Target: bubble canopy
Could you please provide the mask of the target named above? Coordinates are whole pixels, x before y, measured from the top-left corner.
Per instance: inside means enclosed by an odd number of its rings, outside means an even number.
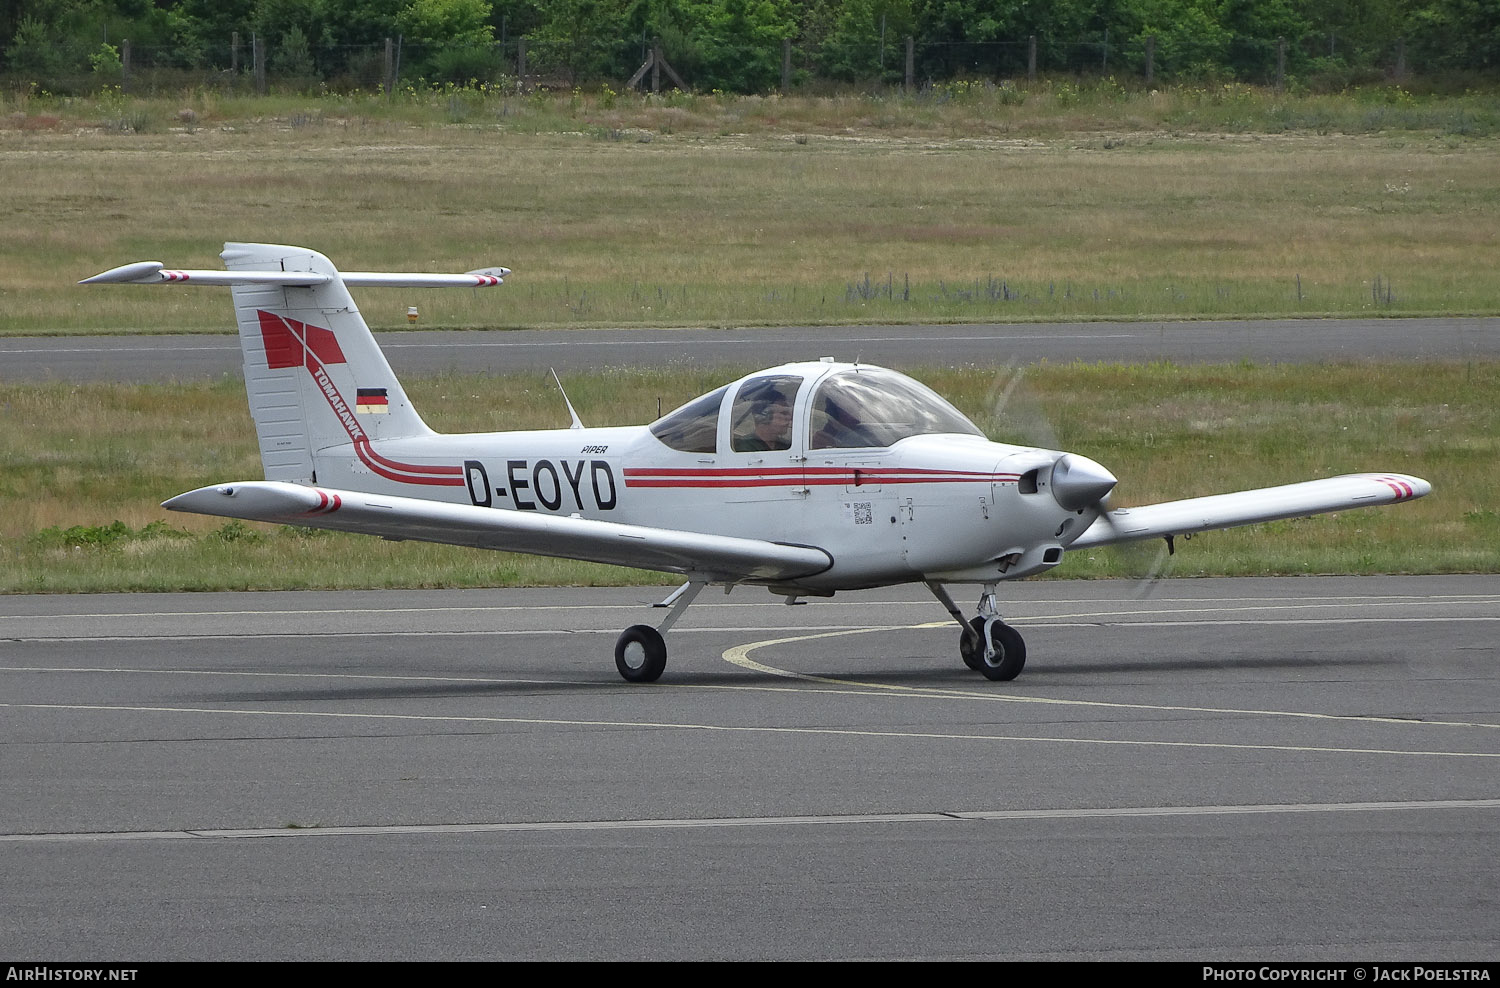
[[[758,374],[696,398],[651,424],[650,431],[667,446],[684,452],[713,453],[719,450],[721,412],[732,394],[747,393],[763,386],[765,378],[799,376],[808,384],[816,383],[809,401],[796,403],[793,435],[810,450],[885,448],[914,435],[953,434],[983,437],[983,432],[941,396],[908,376],[881,367],[817,364],[791,365]],[[780,386],[783,392],[794,394],[799,390]]]

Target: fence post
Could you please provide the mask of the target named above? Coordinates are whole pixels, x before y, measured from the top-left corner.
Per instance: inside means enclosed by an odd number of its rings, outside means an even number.
[[[911,91],[914,86],[914,37],[908,34],[906,40],[904,83],[906,90]]]
[[[1282,92],[1284,88],[1285,70],[1286,41],[1284,37],[1278,37],[1277,42],[1277,54],[1276,87],[1277,93]]]
[[[388,37],[384,38],[384,56],[382,86],[388,99],[392,97],[394,89],[394,43],[392,38]]]
[[[524,91],[527,71],[527,47],[526,38],[523,36],[518,38],[517,75],[518,88]]]
[[[1036,79],[1036,65],[1037,41],[1035,35],[1029,36],[1028,51],[1028,83],[1035,83]]]
[[[1404,81],[1406,77],[1406,66],[1404,38],[1397,38],[1395,77],[1398,81]]]
[[[1103,32],[1102,54],[1101,73],[1107,75],[1107,71],[1109,47],[1109,32],[1107,28]]]
[[[253,76],[257,95],[265,95],[267,90],[264,40],[257,34],[252,34]]]
[[[784,96],[790,93],[791,68],[791,38],[784,38],[782,45],[781,76],[781,91]]]
[[[122,67],[121,88],[122,92],[129,92],[131,88],[131,43],[129,39],[122,39],[121,46],[121,61]]]
[[[651,84],[652,93],[660,93],[660,69],[662,57],[660,37],[653,38],[652,51]]]
[[[1146,50],[1145,81],[1148,86],[1152,84],[1154,79],[1154,55],[1156,39],[1156,35],[1151,35],[1146,38]]]
[[[231,76],[237,78],[240,71],[240,34],[236,31],[231,33]]]

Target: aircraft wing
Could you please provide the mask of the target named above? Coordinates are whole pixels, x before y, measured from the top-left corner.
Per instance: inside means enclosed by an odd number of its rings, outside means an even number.
[[[1411,500],[1429,493],[1432,485],[1417,477],[1394,474],[1357,474],[1280,486],[1167,502],[1111,511],[1097,519],[1068,549],[1079,549],[1137,540],[1194,533],[1341,510]]]
[[[285,482],[255,481],[200,488],[169,499],[162,505],[168,509],[251,520],[376,535],[395,541],[412,540],[545,555],[682,574],[711,582],[748,581],[782,582],[814,575],[830,568],[834,559],[820,548],[520,511],[304,486]]]

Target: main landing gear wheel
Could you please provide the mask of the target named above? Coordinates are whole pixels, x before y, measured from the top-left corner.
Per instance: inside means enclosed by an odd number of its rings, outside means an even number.
[[[961,636],[960,651],[965,664],[978,671],[991,681],[1009,681],[1015,679],[1024,668],[1026,653],[1024,639],[1015,629],[999,620],[976,617],[970,623],[971,632],[966,632]],[[984,626],[988,622],[993,655],[987,656],[983,647]]]
[[[666,648],[662,635],[654,628],[648,625],[635,625],[625,630],[618,639],[615,648],[615,662],[620,675],[626,680],[632,682],[654,682],[662,675],[666,664]]]

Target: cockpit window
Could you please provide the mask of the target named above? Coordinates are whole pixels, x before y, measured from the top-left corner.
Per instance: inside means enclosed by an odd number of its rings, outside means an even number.
[[[936,434],[959,434],[983,436],[982,432],[960,412],[930,389],[903,375],[877,368],[868,368],[835,373],[821,384],[813,398],[810,449],[885,447],[910,436]]]
[[[725,386],[692,401],[669,413],[651,425],[650,430],[658,439],[671,448],[684,452],[713,453],[716,447],[719,412],[729,386]]]
[[[769,375],[744,382],[737,394],[731,414],[731,444],[734,452],[751,452],[785,450],[791,448],[793,409],[797,393],[802,383],[802,377],[791,375]]]

